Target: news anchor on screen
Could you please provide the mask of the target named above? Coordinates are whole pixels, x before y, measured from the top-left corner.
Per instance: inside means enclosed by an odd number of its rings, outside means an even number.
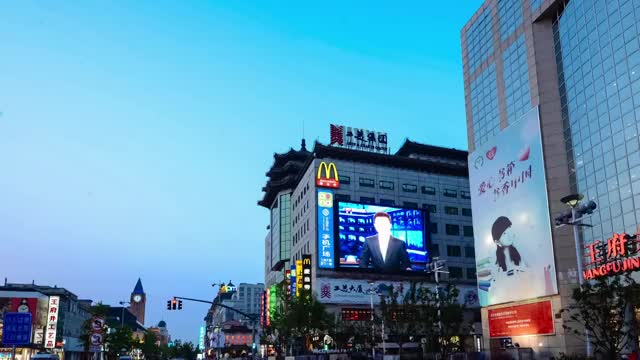
[[[368,268],[371,266],[375,269],[382,272],[389,273],[405,271],[412,271],[407,248],[405,242],[391,235],[391,231],[392,225],[390,216],[384,212],[379,212],[374,215],[374,224],[377,234],[366,238],[365,243],[359,261],[360,268]]]

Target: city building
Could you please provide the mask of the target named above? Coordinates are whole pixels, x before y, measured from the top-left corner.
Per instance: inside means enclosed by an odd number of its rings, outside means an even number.
[[[39,351],[48,350],[59,354],[62,360],[78,360],[83,356],[84,348],[80,339],[84,322],[90,318],[89,308],[85,307],[86,302],[79,300],[75,294],[64,288],[32,284],[13,284],[5,282],[4,286],[0,286],[0,322],[5,312],[30,312],[32,316],[32,327],[31,345],[16,350],[21,360],[27,360]],[[7,358],[12,355],[7,351],[3,349],[0,354]],[[0,335],[3,326],[0,324]],[[52,329],[48,329],[50,325],[54,325]],[[55,322],[51,323],[52,315]]]
[[[236,286],[230,282],[227,284],[221,284],[218,293],[214,299],[212,304],[205,317],[206,333],[204,338],[209,339],[205,345],[207,351],[216,349],[225,352],[238,349],[237,345],[246,345],[246,339],[240,342],[240,335],[234,333],[243,331],[250,335],[254,332],[257,340],[259,338],[261,329],[258,319],[260,312],[261,296],[265,288],[263,283],[254,284],[242,283]],[[237,312],[238,311],[248,316],[245,316]],[[259,340],[255,342],[259,345]],[[247,342],[250,346],[251,341]],[[228,330],[232,332],[227,334]]]
[[[473,241],[473,233],[466,151],[426,145],[407,140],[395,154],[326,145],[316,142],[312,151],[308,151],[303,140],[300,150],[292,149],[283,154],[275,154],[273,164],[267,173],[268,179],[263,196],[258,204],[270,211],[270,234],[267,238],[266,271],[268,297],[275,298],[276,284],[287,276],[288,271],[297,284],[290,290],[302,286],[310,288],[329,309],[344,320],[360,320],[371,316],[371,301],[379,303],[379,288],[393,284],[396,289],[408,286],[408,281],[419,279],[433,287],[433,277],[425,272],[429,259],[439,258],[444,261],[447,274],[442,274],[441,279],[455,282],[461,290],[461,299],[472,308],[477,306],[476,276]],[[405,232],[398,230],[404,220],[406,226],[420,226],[417,237],[408,238],[411,231],[407,230],[405,244],[411,255],[422,254],[422,262],[411,272],[383,273],[357,270],[357,259],[365,256],[360,253],[345,254],[355,248],[362,249],[365,238],[362,234],[372,232],[374,214],[334,215],[334,202],[336,207],[351,203],[360,209],[391,209],[388,217],[394,228],[394,236]],[[300,267],[303,262],[310,263],[307,276]],[[479,311],[473,310],[475,320],[479,323]],[[277,279],[268,274],[275,271],[280,274]]]
[[[156,345],[160,346],[167,345],[168,345],[171,340],[171,337],[167,328],[167,323],[163,320],[162,320],[154,327],[150,327],[146,330],[155,334],[157,338]]]
[[[633,0],[487,0],[462,29],[461,34],[471,180],[473,194],[483,193],[485,187],[473,188],[473,174],[500,154],[501,148],[493,143],[506,143],[527,120],[536,126],[530,130],[541,133],[541,161],[543,190],[534,197],[542,200],[541,206],[547,217],[539,223],[550,234],[536,239],[552,265],[546,271],[548,290],[504,302],[490,294],[491,289],[480,276],[481,268],[489,283],[491,270],[486,269],[480,245],[485,242],[486,224],[474,218],[479,282],[488,296],[482,310],[485,347],[495,352],[516,341],[522,348],[530,348],[540,357],[587,352],[585,344],[562,328],[568,315],[554,316],[571,303],[571,292],[587,274],[578,272],[578,260],[587,270],[591,259],[590,244],[605,242],[617,233],[636,234],[640,217],[640,145],[638,135],[640,119],[640,45],[638,40],[640,17],[640,2]],[[594,200],[598,207],[585,221],[594,227],[579,227],[583,255],[578,257],[571,227],[554,228],[552,219],[569,208],[561,199],[570,194],[583,194],[585,201]],[[517,331],[497,331],[504,319],[501,314],[526,313],[534,307],[540,307],[539,320],[532,322],[533,326]],[[509,320],[524,322],[528,320],[522,315]],[[527,202],[521,209],[532,210]],[[519,281],[527,286],[533,286],[529,281]],[[478,208],[485,203],[478,197]],[[512,293],[520,292],[518,288],[511,288]]]
[[[109,306],[108,308],[106,322],[108,327],[113,330],[120,327],[126,327],[130,328],[136,338],[143,338],[144,333],[146,330],[142,323],[140,323],[135,315],[131,311],[131,307],[119,306]]]

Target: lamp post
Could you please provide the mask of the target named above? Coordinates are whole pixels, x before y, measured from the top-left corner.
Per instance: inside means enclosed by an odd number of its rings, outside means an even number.
[[[375,282],[373,281],[369,281],[370,288],[369,291],[370,297],[371,311],[372,333],[372,355],[374,360],[375,360],[376,355],[375,350],[375,329],[374,316],[374,312],[373,295],[375,291]]]
[[[597,205],[593,200],[581,205],[580,201],[583,199],[583,195],[575,193],[562,198],[559,200],[571,209],[555,218],[556,228],[559,228],[566,225],[572,226],[575,246],[577,265],[577,272],[578,282],[581,288],[584,284],[583,273],[583,254],[579,230],[578,228],[582,226],[588,227],[592,227],[592,225],[582,223],[582,216],[591,214],[596,209]],[[586,350],[588,358],[592,356],[592,345],[590,339],[589,331],[585,329],[586,345]]]
[[[124,310],[125,310],[124,306],[125,304],[129,305],[132,303],[124,301],[120,301],[119,303],[122,307],[121,325],[122,328],[124,328]]]

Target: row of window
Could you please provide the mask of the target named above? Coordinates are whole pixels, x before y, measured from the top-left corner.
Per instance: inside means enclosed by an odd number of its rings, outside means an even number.
[[[457,245],[447,245],[447,257],[462,257],[462,247]],[[440,256],[440,248],[438,244],[432,243],[429,248],[431,258]],[[464,256],[467,258],[475,258],[475,251],[474,247],[470,246],[464,246]]]
[[[359,177],[359,183],[360,187],[371,188],[375,188],[375,180],[371,178]],[[403,183],[401,187],[402,191],[408,193],[418,193],[418,186],[415,184]],[[378,185],[380,189],[389,190],[395,190],[395,182],[380,180]],[[431,195],[436,195],[436,188],[432,186],[421,186],[420,190],[422,194]],[[449,189],[445,188],[443,191],[443,196],[447,197],[456,198],[458,197],[458,191],[454,189]],[[340,184],[347,185],[351,184],[351,178],[348,176],[340,176]],[[470,191],[460,191],[460,197],[463,199],[470,199]]]
[[[445,235],[458,236],[460,235],[460,225],[456,224],[445,224]],[[473,226],[469,225],[463,225],[463,237],[474,237],[473,230]],[[438,234],[438,224],[434,222],[430,222],[430,230],[431,234]]]
[[[462,279],[464,276],[463,269],[464,268],[460,267],[449,266],[448,268],[449,274],[449,278],[452,279]],[[472,268],[466,268],[466,278],[470,280],[475,280],[476,278],[476,268],[474,267]]]

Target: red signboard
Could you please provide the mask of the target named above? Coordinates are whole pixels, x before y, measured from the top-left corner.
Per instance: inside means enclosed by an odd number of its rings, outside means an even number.
[[[625,272],[632,272],[640,269],[640,257],[638,254],[638,246],[640,242],[640,226],[639,231],[633,236],[626,233],[616,233],[606,241],[597,240],[586,246],[588,254],[584,270],[582,275],[585,280],[589,280],[601,277],[610,276]]]
[[[488,310],[490,338],[530,335],[549,335],[555,333],[551,301],[544,301],[535,303]]]
[[[11,311],[14,312],[27,313],[27,312],[32,314],[32,319],[37,319],[37,310],[38,298],[11,298]]]

